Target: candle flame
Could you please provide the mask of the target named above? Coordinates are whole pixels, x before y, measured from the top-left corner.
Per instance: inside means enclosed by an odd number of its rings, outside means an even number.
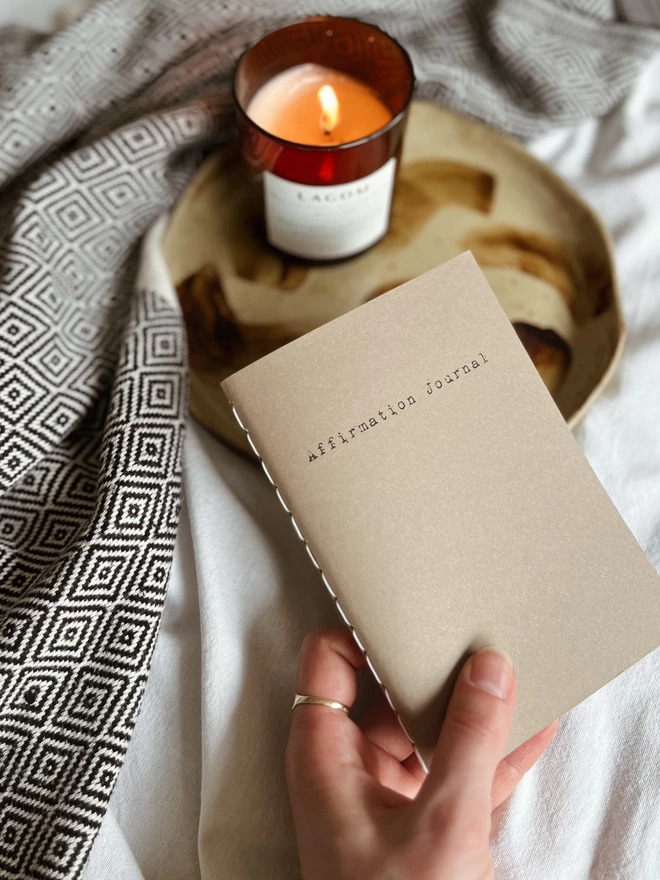
[[[321,105],[321,124],[323,131],[327,134],[331,133],[338,121],[339,117],[339,104],[337,96],[333,88],[329,84],[325,84],[318,89],[317,96]]]

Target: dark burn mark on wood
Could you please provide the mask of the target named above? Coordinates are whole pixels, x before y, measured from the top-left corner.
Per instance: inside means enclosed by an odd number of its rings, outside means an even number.
[[[495,179],[488,172],[457,162],[434,160],[425,160],[402,165],[396,185],[389,232],[384,241],[385,245],[391,243],[398,246],[412,241],[438,210],[448,204],[456,204],[487,215],[492,207],[495,188]]]
[[[561,294],[577,324],[583,324],[608,307],[612,299],[612,292],[607,265],[584,254],[579,254],[575,247],[551,240],[537,233],[524,231],[518,228],[504,226],[471,232],[462,241],[463,246],[471,251],[481,267],[511,268],[541,279],[555,288]]]
[[[188,337],[189,362],[192,369],[207,373],[224,367],[226,374],[238,370],[295,338],[278,327],[269,325],[246,325],[239,321],[228,303],[218,274],[213,266],[207,265],[193,275],[180,282],[176,289],[181,306]]]
[[[554,330],[541,328],[522,322],[514,322],[513,327],[549,391],[554,394],[559,390],[568,371],[571,361],[571,351],[569,346]]]

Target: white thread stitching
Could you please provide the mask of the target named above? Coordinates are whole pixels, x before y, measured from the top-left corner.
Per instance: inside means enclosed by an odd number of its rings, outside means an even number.
[[[240,427],[245,432],[250,446],[259,460],[268,479],[275,490],[277,497],[285,511],[289,514],[293,527],[298,537],[304,544],[311,561],[320,573],[323,582],[334,601],[338,611],[349,628],[355,642],[364,656],[373,675],[384,694],[388,703],[392,709],[404,733],[410,742],[423,769],[428,773],[428,769],[417,747],[394,704],[386,687],[377,673],[354,627],[345,614],[321,567],[316,560],[299,527],[291,511],[284,501],[278,487],[271,476],[247,429],[240,418],[232,401],[230,402],[234,416]]]

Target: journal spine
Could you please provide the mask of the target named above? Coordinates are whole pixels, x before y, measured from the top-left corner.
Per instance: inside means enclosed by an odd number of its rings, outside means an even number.
[[[234,416],[238,424],[246,435],[249,445],[260,462],[266,476],[273,487],[280,503],[289,516],[296,535],[303,543],[312,562],[319,572],[322,580],[333,600],[339,613],[349,629],[358,647],[364,656],[368,665],[397,719],[402,729],[412,746],[422,767],[428,773],[428,769],[419,752],[415,743],[392,700],[387,688],[374,667],[368,654],[353,625],[342,608],[336,595],[323,570],[315,558],[291,511],[283,498],[278,486],[273,479],[260,453],[254,443],[248,429],[239,416],[233,401],[230,402]]]

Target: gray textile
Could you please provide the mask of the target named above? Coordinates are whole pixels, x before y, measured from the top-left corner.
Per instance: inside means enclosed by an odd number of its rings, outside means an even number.
[[[229,74],[244,46],[272,27],[318,10],[312,3],[234,3],[128,0],[103,0],[75,24],[46,41],[16,29],[0,33],[0,625],[0,877],[79,877],[100,823],[134,723],[158,627],[177,522],[182,429],[185,406],[185,358],[182,329],[175,307],[136,282],[138,240],[186,184],[206,149],[230,133]],[[323,10],[373,21],[400,39],[412,52],[421,94],[523,137],[608,111],[624,96],[646,59],[660,46],[660,8],[651,2],[507,0],[503,2],[426,2],[377,4],[333,1]]]

